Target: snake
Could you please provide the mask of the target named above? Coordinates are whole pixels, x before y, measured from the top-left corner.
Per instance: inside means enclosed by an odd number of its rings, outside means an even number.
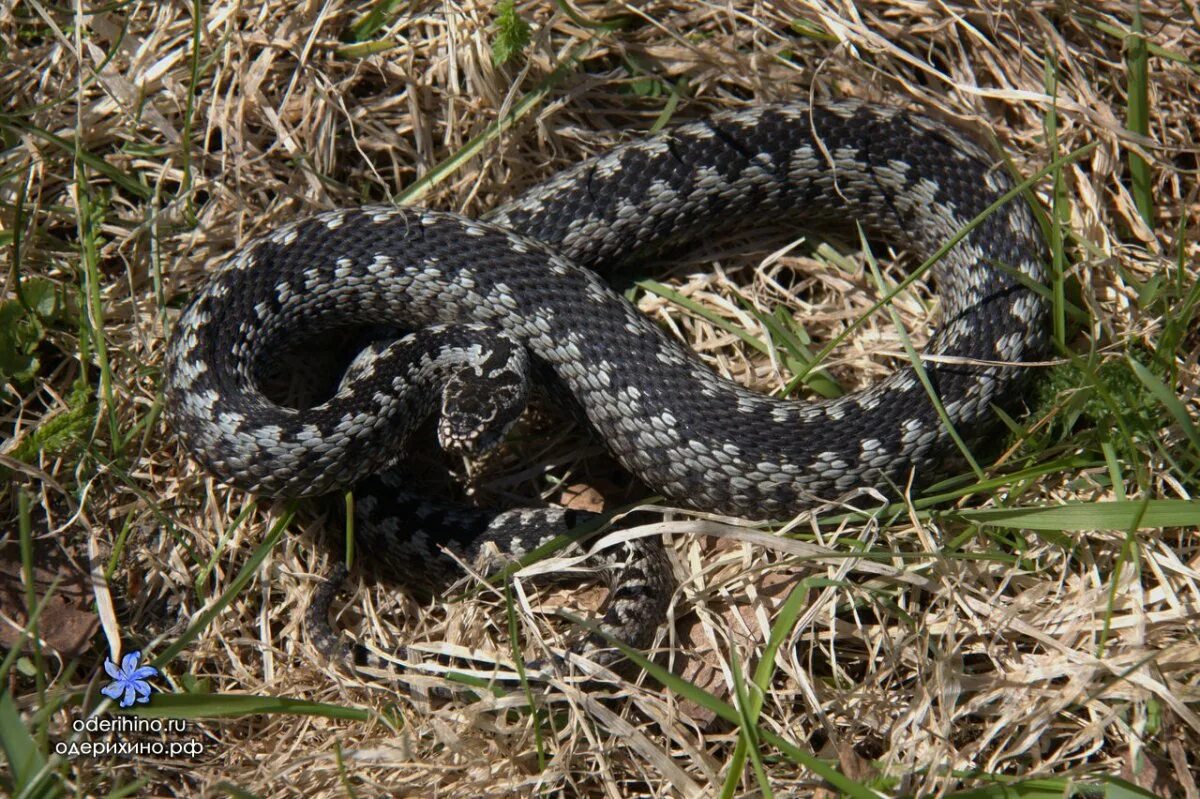
[[[561,508],[477,509],[425,498],[402,473],[423,430],[435,429],[437,445],[449,456],[476,460],[502,444],[536,386],[578,413],[617,461],[652,491],[685,508],[754,520],[785,519],[864,487],[891,493],[942,474],[964,443],[981,441],[996,427],[994,405],[1010,404],[1046,345],[1045,242],[1031,207],[1004,163],[956,127],[898,107],[853,100],[775,103],[713,114],[616,147],[553,175],[478,219],[434,209],[379,204],[321,212],[280,226],[232,253],[182,312],[165,350],[165,419],[191,457],[223,482],[260,496],[298,498],[355,490],[356,537],[372,562],[435,590],[466,564],[521,558],[593,516]],[[932,261],[942,318],[919,358],[865,389],[832,399],[798,400],[763,395],[720,377],[607,283],[601,275],[722,232],[787,224],[820,232],[858,224],[872,237]],[[615,585],[600,629],[637,646],[647,646],[665,613],[674,579],[660,542],[639,538],[608,550],[600,568]],[[284,350],[349,331],[370,331],[328,397],[300,408],[283,403],[263,388]],[[314,598],[310,621],[327,611],[328,593]],[[334,650],[330,632],[319,632],[319,649]]]

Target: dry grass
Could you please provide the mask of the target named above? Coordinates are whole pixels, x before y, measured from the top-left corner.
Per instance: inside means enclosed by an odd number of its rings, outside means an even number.
[[[1197,275],[1200,18],[1189,4],[1158,0],[1142,4],[1150,44],[1148,136],[1126,132],[1125,4],[864,1],[578,3],[583,19],[628,18],[625,28],[606,33],[542,1],[517,5],[534,30],[529,48],[502,68],[493,64],[494,8],[490,2],[395,2],[365,46],[346,43],[372,6],[349,3],[196,4],[144,2],[80,7],[0,0],[0,242],[12,256],[6,299],[45,280],[62,306],[44,318],[31,379],[9,380],[0,463],[14,479],[0,506],[10,561],[0,621],[10,642],[51,582],[96,570],[91,587],[39,617],[43,647],[6,662],[0,738],[12,743],[14,710],[45,753],[101,698],[103,633],[156,656],[191,630],[157,684],[208,716],[233,710],[224,695],[295,697],[371,712],[361,719],[268,712],[191,722],[203,757],[52,760],[47,781],[91,797],[144,778],[146,794],[223,795],[223,780],[261,796],[720,795],[813,795],[820,780],[764,742],[759,765],[729,779],[739,728],[649,678],[602,696],[556,683],[533,715],[520,697],[441,705],[385,689],[317,662],[298,621],[338,532],[318,510],[273,507],[215,483],[187,459],[158,418],[157,378],[165,337],[181,303],[238,243],[306,212],[396,197],[540,88],[574,46],[587,50],[528,112],[422,194],[421,204],[477,215],[570,163],[649,129],[682,93],[673,120],[784,98],[852,96],[918,108],[997,141],[1026,176],[1052,160],[1045,135],[1047,58],[1057,67],[1058,154],[1097,144],[1061,171],[1069,298],[1088,313],[1067,330],[1075,367],[1062,367],[1022,424],[1033,431],[988,467],[993,474],[1047,467],[940,504],[958,515],[913,507],[882,519],[841,518],[836,506],[799,520],[788,536],[677,515],[669,539],[681,582],[661,662],[728,703],[742,690],[793,584],[817,576],[776,660],[757,722],[858,780],[889,792],[940,793],[1001,778],[1054,777],[1049,796],[1072,781],[1119,774],[1158,794],[1194,797],[1200,760],[1200,520],[1167,529],[1118,519],[1119,500],[1192,499],[1200,450],[1170,406],[1128,378],[1127,353],[1158,353],[1182,409],[1197,417],[1200,338],[1170,327]],[[812,243],[785,251],[793,236],[758,233],[711,243],[651,276],[760,338],[770,337],[737,297],[768,311],[784,303],[820,348],[858,318],[879,294],[858,256],[840,262]],[[410,640],[482,650],[512,662],[502,594],[468,590],[423,604],[370,579],[358,584],[341,623],[382,649]],[[474,482],[481,501],[527,503],[580,485],[618,504],[637,494],[580,431],[530,426]],[[791,377],[724,329],[650,292],[638,291],[641,307],[698,349],[720,372],[767,391]],[[880,313],[835,350],[825,367],[846,390],[874,382],[904,359],[897,330]],[[970,516],[982,508],[1092,502],[1088,521],[1013,528]],[[919,287],[894,303],[908,331],[920,340],[936,320],[935,296]],[[1151,223],[1140,217],[1125,167],[1132,152],[1151,163]],[[20,525],[29,526],[38,570],[32,595],[18,589]],[[525,638],[555,641],[567,626],[521,613]],[[589,598],[531,594],[530,603],[578,606]],[[275,524],[291,519],[274,547],[260,545]],[[209,624],[201,614],[220,595],[229,601]]]

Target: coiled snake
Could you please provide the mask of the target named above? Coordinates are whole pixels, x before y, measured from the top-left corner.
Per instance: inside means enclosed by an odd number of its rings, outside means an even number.
[[[995,159],[948,127],[892,108],[842,101],[769,106],[712,116],[612,150],[568,169],[478,221],[439,211],[384,206],[327,212],[284,226],[246,246],[228,261],[183,313],[167,352],[165,393],[168,422],[192,455],[223,481],[258,494],[296,498],[338,491],[394,466],[419,425],[438,413],[437,438],[445,451],[475,457],[497,444],[524,408],[531,374],[548,376],[552,390],[568,396],[612,454],[647,486],[684,506],[752,518],[782,518],[855,487],[903,485],[912,471],[927,478],[953,446],[928,392],[910,367],[861,392],[833,400],[803,402],[764,397],[719,378],[590,271],[626,261],[648,250],[768,219],[817,225],[859,220],[867,230],[927,256],[1014,185]],[[1044,303],[1028,284],[1043,282],[1043,240],[1024,199],[1004,203],[943,257],[936,268],[944,322],[925,350],[940,356],[924,366],[953,426],[970,440],[991,424],[990,404],[1009,393],[1024,370],[1003,365],[1038,356],[1045,342]],[[438,507],[377,483],[360,491],[358,533],[364,550],[401,574],[420,573],[433,583],[458,569],[442,548],[474,563],[492,546],[506,556],[522,556],[583,517],[564,510],[489,512]],[[290,408],[271,401],[260,387],[264,375],[289,343],[349,327],[380,324],[398,328],[402,335],[370,342],[348,369],[333,397],[310,408]],[[671,576],[656,548],[631,544],[615,558],[622,575],[604,625],[635,645],[645,645],[664,611]]]

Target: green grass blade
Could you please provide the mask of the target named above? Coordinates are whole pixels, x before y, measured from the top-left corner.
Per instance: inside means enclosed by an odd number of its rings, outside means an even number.
[[[231,540],[237,531],[253,512],[257,504],[257,500],[251,500],[241,510],[227,529],[221,533],[210,557],[197,574],[193,581],[193,587],[197,597],[203,599],[207,597],[208,589],[208,581],[211,575],[216,568],[220,558],[224,556],[226,544]]]
[[[1177,369],[1175,358],[1180,343],[1195,326],[1194,316],[1200,305],[1200,276],[1188,257],[1188,238],[1187,215],[1181,215],[1176,235],[1176,260],[1175,269],[1176,295],[1184,297],[1181,302],[1177,300],[1168,308],[1163,308],[1164,328],[1156,349],[1156,358],[1174,375]]]
[[[775,315],[759,311],[750,300],[739,293],[733,292],[744,309],[754,317],[766,330],[775,349],[783,351],[786,366],[793,374],[813,359],[813,354],[801,337],[802,330],[793,329],[792,319],[783,306],[777,306]],[[825,370],[820,369],[811,373],[811,378],[807,384],[811,390],[823,397],[836,398],[844,395],[842,388]]]
[[[1200,75],[1200,64],[1192,60],[1184,53],[1167,48],[1147,40],[1146,45],[1149,55],[1179,64]],[[1088,19],[1087,22],[1097,29],[1114,38],[1124,41],[1129,38],[1130,32],[1118,26],[1101,19]]]
[[[555,0],[555,6],[573,22],[583,28],[608,32],[616,31],[627,27],[636,21],[636,17],[619,15],[600,21],[594,21],[585,17],[575,9],[565,0]]]
[[[368,721],[375,715],[369,710],[292,698],[261,695],[235,695],[192,693],[159,693],[153,695],[150,703],[119,711],[126,714],[146,718],[198,719],[203,718],[231,718],[265,714],[320,717],[361,721]]]
[[[1127,356],[1127,360],[1136,376],[1151,393],[1164,407],[1180,427],[1196,452],[1200,455],[1200,433],[1183,403],[1176,394],[1151,371],[1132,357]]]
[[[293,517],[295,503],[289,503],[288,507],[252,554],[220,597],[205,610],[199,614],[185,632],[158,654],[149,664],[159,668],[168,663],[193,641],[238,595],[244,587],[248,584],[267,555],[279,541]]]
[[[712,310],[665,285],[653,280],[636,281],[636,286],[665,299],[708,321],[720,329],[736,336],[752,348],[765,355],[770,355],[771,349],[767,343],[738,325],[724,318]]]
[[[1102,787],[1094,783],[1085,783],[1069,778],[1047,779],[1036,779],[1020,781],[1011,781],[1001,778],[996,778],[996,784],[945,794],[943,799],[1066,799],[1076,797],[1080,799],[1096,797],[1094,799],[1153,799],[1154,794],[1139,791],[1132,794],[1110,794]]]
[[[738,728],[738,748],[749,756],[758,786],[763,799],[773,799],[774,794],[770,786],[770,780],[763,765],[759,738],[756,734],[758,713],[762,703],[762,695],[755,686],[746,684],[736,647],[730,646],[730,673],[732,678],[734,695],[738,698],[735,708],[739,712],[740,721]],[[740,765],[731,765],[729,776],[734,776],[735,769],[740,772]]]
[[[105,322],[105,304],[102,294],[102,281],[100,271],[100,255],[98,243],[105,210],[102,204],[94,202],[83,164],[76,163],[76,193],[79,206],[77,225],[83,281],[81,292],[86,303],[83,319],[87,326],[88,336],[95,349],[95,354],[100,370],[98,401],[101,406],[98,410],[107,417],[110,440],[115,446],[121,438],[117,404],[114,397],[112,371]]]
[[[54,145],[76,160],[103,175],[141,200],[148,200],[152,194],[151,189],[132,176],[127,174],[98,156],[84,149],[75,143],[23,121],[0,115],[0,127],[29,133],[36,137]]]
[[[772,677],[775,671],[775,659],[779,649],[790,634],[806,605],[809,592],[816,587],[834,584],[824,578],[805,578],[793,587],[772,624],[768,641],[758,662],[753,677],[753,683],[758,692],[751,697],[751,705],[745,716],[748,723],[757,724],[762,705],[762,698],[768,694]],[[721,796],[725,799],[734,795],[747,752],[745,739],[740,738],[727,769],[726,778]]]
[[[1142,136],[1149,136],[1148,89],[1148,54],[1141,13],[1141,4],[1139,0],[1134,6],[1131,34],[1126,39],[1127,95],[1127,126],[1129,130]],[[1151,175],[1149,165],[1141,155],[1131,149],[1128,153],[1128,160],[1134,200],[1139,213],[1145,223],[1153,229],[1154,207],[1151,192]]]
[[[1158,499],[1097,502],[1083,502],[1013,508],[990,508],[949,511],[939,515],[973,523],[1032,530],[1076,531],[1080,532],[1106,530],[1126,532],[1135,529],[1151,529],[1167,527],[1200,527],[1200,500]]]
[[[812,371],[806,368],[812,354],[796,341],[793,335],[783,327],[778,320],[753,308],[746,299],[738,295],[739,299],[750,314],[760,321],[772,336],[779,339],[783,346],[784,366],[794,374],[804,371],[810,374],[805,382],[814,392],[827,397],[841,396],[843,392],[838,384],[823,370]],[[635,282],[635,286],[665,299],[712,324],[722,330],[736,336],[749,346],[764,355],[771,356],[772,348],[770,344],[700,303],[659,282],[647,279]],[[788,383],[794,389],[794,380]]]
[[[907,357],[914,372],[934,407],[943,426],[962,454],[979,481],[985,480],[985,474],[957,430],[929,377],[920,355],[913,345],[904,327],[899,315],[889,302],[887,309],[893,325],[897,330]],[[888,289],[868,244],[865,231],[860,224],[858,228],[860,243],[869,268],[881,293],[886,295]]]
[[[412,204],[424,197],[430,190],[459,169],[468,161],[477,155],[491,142],[501,135],[540,104],[554,86],[572,72],[576,64],[589,53],[596,40],[590,39],[573,48],[566,58],[532,91],[523,97],[503,116],[487,125],[482,132],[471,139],[457,152],[434,167],[407,189],[396,196],[393,201],[399,205]]]
[[[47,760],[24,725],[16,706],[8,690],[0,691],[0,747],[4,751],[14,790],[13,796],[24,796],[48,799],[61,793],[52,773],[47,768]]]
[[[227,781],[220,781],[214,787],[215,791],[223,792],[234,799],[263,799],[259,795],[244,789]]]
[[[1065,272],[1066,260],[1063,230],[1068,225],[1070,210],[1061,166],[1052,172],[1052,206],[1048,222],[1049,244],[1051,252],[1051,279],[1053,322],[1053,339],[1060,352],[1066,350],[1066,323]],[[1049,155],[1053,159],[1059,151],[1057,101],[1058,78],[1055,60],[1057,53],[1052,51],[1045,59],[1044,79],[1047,92],[1053,99],[1044,116],[1044,126]]]
[[[365,14],[351,25],[348,34],[348,38],[355,43],[361,43],[379,31],[393,19],[399,9],[406,5],[409,0],[380,0]],[[339,55],[343,54],[339,49]],[[394,46],[388,43],[389,47]]]

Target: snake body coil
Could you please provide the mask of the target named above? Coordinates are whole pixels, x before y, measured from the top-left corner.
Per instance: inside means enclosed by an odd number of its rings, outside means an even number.
[[[479,221],[430,210],[378,206],[328,212],[286,226],[248,245],[229,261],[184,312],[168,349],[165,390],[168,421],[192,454],[221,479],[260,495],[305,496],[340,490],[395,463],[417,425],[440,411],[439,438],[445,449],[470,455],[492,446],[522,410],[532,365],[546,367],[618,460],[652,489],[686,506],[752,518],[785,517],[858,486],[904,485],[911,471],[930,474],[953,446],[933,403],[910,367],[862,392],[829,401],[801,402],[764,397],[720,379],[589,270],[625,261],[649,249],[760,221],[861,222],[868,231],[928,256],[1013,186],[1001,164],[948,127],[897,110],[848,101],[811,105],[781,105],[713,116],[616,149],[561,173]],[[999,364],[1038,356],[1045,342],[1044,303],[1024,282],[1042,283],[1042,239],[1026,203],[1019,198],[1001,206],[944,256],[935,269],[944,323],[927,347],[926,370],[952,423],[969,440],[990,424],[992,404],[1012,387],[1024,371]],[[374,343],[350,368],[333,398],[313,407],[294,410],[271,402],[260,389],[262,374],[289,342],[346,327],[383,323],[410,332],[400,339]],[[491,539],[518,555],[543,540],[547,530],[510,511]]]

